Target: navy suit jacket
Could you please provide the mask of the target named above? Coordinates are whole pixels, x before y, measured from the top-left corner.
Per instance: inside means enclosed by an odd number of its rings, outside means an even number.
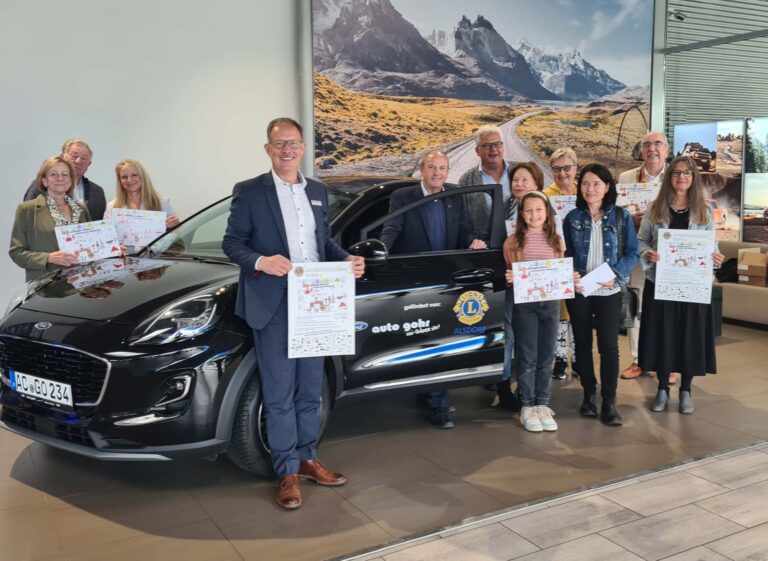
[[[426,252],[433,251],[432,245],[426,229],[427,222],[425,204],[386,221],[379,238],[387,247],[390,252],[394,254]],[[463,206],[463,197],[458,195],[442,199],[444,204],[446,220],[446,249],[463,249],[469,246],[471,234],[468,224],[468,219]],[[413,186],[403,187],[393,192],[390,198],[389,213],[393,212],[423,198],[422,186],[418,184]]]
[[[272,173],[268,173],[237,183],[234,187],[229,219],[222,245],[225,254],[241,267],[236,306],[236,314],[245,319],[252,329],[261,329],[269,322],[280,304],[287,289],[287,276],[278,277],[255,270],[255,263],[260,256],[282,255],[290,259],[285,226]],[[342,261],[349,255],[332,239],[327,219],[328,201],[325,185],[308,178],[306,190],[315,219],[317,245],[320,261]]]

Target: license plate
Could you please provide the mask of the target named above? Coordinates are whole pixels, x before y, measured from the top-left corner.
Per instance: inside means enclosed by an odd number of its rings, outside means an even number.
[[[50,380],[11,370],[10,375],[11,386],[13,390],[19,393],[42,400],[72,407],[73,405],[71,386],[68,384]]]

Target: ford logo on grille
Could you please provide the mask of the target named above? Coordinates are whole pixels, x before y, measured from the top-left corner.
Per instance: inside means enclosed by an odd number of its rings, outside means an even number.
[[[46,321],[39,321],[41,322],[37,322],[34,326],[34,329],[42,331],[47,329],[51,327],[53,323]]]

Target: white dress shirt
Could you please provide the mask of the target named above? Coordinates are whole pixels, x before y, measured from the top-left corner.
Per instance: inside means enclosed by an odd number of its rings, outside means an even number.
[[[292,184],[283,180],[272,170],[273,179],[275,183],[278,200],[285,228],[289,252],[289,258],[292,263],[305,262],[317,262],[320,258],[316,238],[316,222],[306,190],[307,181],[299,172],[298,176],[300,183]],[[256,264],[256,269],[259,270],[260,257]]]

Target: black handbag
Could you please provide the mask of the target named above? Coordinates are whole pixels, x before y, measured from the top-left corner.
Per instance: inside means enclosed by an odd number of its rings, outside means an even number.
[[[634,322],[639,310],[639,289],[631,287],[624,283],[621,283],[620,302],[620,328],[630,328],[634,327]],[[617,255],[622,255],[624,248],[624,216],[621,207],[615,207],[616,217],[617,239]]]
[[[620,328],[630,328],[634,327],[634,322],[639,310],[639,289],[627,286],[622,286],[620,294],[621,307],[620,310]]]

